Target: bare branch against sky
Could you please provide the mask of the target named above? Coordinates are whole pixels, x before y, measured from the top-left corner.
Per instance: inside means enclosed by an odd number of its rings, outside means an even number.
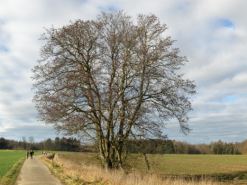
[[[122,11],[115,11],[111,13],[101,13],[96,20],[78,20],[66,26],[57,29],[51,28],[43,35],[42,39],[45,43],[41,50],[41,58],[33,70],[35,83],[34,85],[35,91],[34,101],[42,121],[53,125],[57,130],[62,131],[70,135],[77,134],[95,139],[103,164],[108,168],[117,167],[122,167],[127,142],[131,139],[142,138],[162,138],[166,135],[165,123],[172,119],[176,119],[185,134],[189,131],[187,114],[191,109],[191,97],[195,92],[195,86],[192,80],[184,79],[180,69],[187,61],[186,57],[180,56],[179,49],[173,47],[173,40],[166,33],[167,26],[161,23],[155,15],[139,15],[135,24],[131,18]]]
[[[182,55],[187,56],[190,62],[182,69],[186,78],[196,80],[198,94],[194,98],[192,102],[194,110],[190,115],[190,127],[192,131],[188,136],[184,136],[179,130],[178,125],[172,122],[166,126],[169,138],[193,142],[208,142],[220,139],[227,141],[238,141],[246,139],[247,125],[247,85],[247,58],[246,54],[247,36],[246,10],[247,2],[243,0],[200,0],[158,0],[148,1],[142,0],[132,1],[128,0],[104,1],[97,0],[93,1],[75,0],[56,0],[52,1],[46,0],[9,0],[0,2],[0,127],[0,135],[9,138],[19,139],[23,136],[32,136],[32,130],[37,130],[35,140],[56,136],[55,132],[50,128],[37,122],[37,113],[32,102],[33,94],[31,76],[31,70],[38,60],[40,47],[43,43],[39,40],[40,36],[45,30],[44,28],[59,27],[77,19],[95,19],[99,12],[106,11],[124,10],[129,15],[134,17],[139,13],[149,14],[153,13],[169,26],[167,32],[175,41],[175,46],[181,49]]]

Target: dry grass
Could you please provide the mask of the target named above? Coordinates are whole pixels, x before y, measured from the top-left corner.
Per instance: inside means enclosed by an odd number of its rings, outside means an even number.
[[[66,185],[85,185],[89,184],[102,185],[219,185],[219,183],[208,181],[194,181],[194,182],[176,179],[177,180],[167,179],[163,179],[157,175],[153,174],[146,174],[135,172],[127,174],[122,171],[107,171],[103,169],[96,166],[79,164],[73,161],[60,157],[56,156],[53,162],[53,166],[52,164],[46,160],[46,163],[49,163],[52,170],[57,176],[59,176]]]
[[[238,173],[247,173],[247,155],[191,155],[181,154],[177,155],[171,154],[147,154],[147,157],[150,164],[150,168],[149,172],[160,175],[165,176],[216,176],[223,175],[224,177],[235,174],[235,177],[239,176]],[[96,153],[87,153],[77,152],[79,153],[71,152],[59,152],[60,158],[68,160],[72,162],[79,163],[83,163],[84,165],[88,165],[101,166],[101,162]],[[148,171],[143,155],[139,154],[129,154],[126,162],[124,168],[128,171],[136,171],[144,173]]]

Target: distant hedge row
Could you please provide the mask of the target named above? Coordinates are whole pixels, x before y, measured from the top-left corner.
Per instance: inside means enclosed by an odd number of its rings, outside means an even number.
[[[142,152],[143,153],[149,153],[154,154],[152,153],[177,154],[241,154],[240,149],[240,144],[238,143],[227,143],[220,141],[209,144],[202,144],[194,145],[183,142],[181,142],[173,140],[165,140],[152,139],[148,140],[130,140],[127,145],[128,151],[134,153]]]
[[[161,154],[239,154],[247,152],[247,141],[239,143],[228,143],[221,141],[214,142],[209,144],[200,144],[194,145],[183,142],[173,140],[163,139],[142,139],[138,140],[130,140],[126,143],[127,151],[131,153],[148,153],[152,154],[156,153]],[[21,141],[8,140],[0,137],[0,149],[25,149],[46,150],[69,151],[83,151],[94,152],[98,149],[92,144],[82,145],[79,139],[73,138],[58,138],[53,139],[48,139],[41,142],[29,142],[24,139]]]

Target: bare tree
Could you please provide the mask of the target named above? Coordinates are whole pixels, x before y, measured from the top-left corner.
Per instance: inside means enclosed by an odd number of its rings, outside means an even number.
[[[27,147],[27,142],[26,137],[23,136],[22,139],[23,147],[26,151]]]
[[[34,137],[33,136],[29,136],[28,139],[29,145],[29,149],[32,149],[34,142]]]
[[[58,29],[49,29],[42,37],[45,43],[41,51],[41,59],[34,69],[34,76],[36,93],[34,100],[41,117],[45,122],[53,124],[55,128],[68,134],[79,134],[93,138],[97,141],[100,156],[105,167],[110,168],[122,166],[126,140],[131,137],[158,137],[162,135],[165,122],[172,118],[177,118],[183,131],[188,131],[187,120],[187,114],[191,109],[190,96],[194,93],[195,86],[191,80],[184,80],[179,68],[187,61],[185,57],[179,56],[179,50],[172,47],[173,42],[170,37],[165,36],[166,26],[161,24],[155,15],[139,15],[135,22],[121,11],[114,13],[103,13],[95,20],[86,21],[80,20]]]

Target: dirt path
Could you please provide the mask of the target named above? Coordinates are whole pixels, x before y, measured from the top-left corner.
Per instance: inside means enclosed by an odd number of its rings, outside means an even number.
[[[17,181],[17,185],[62,185],[57,178],[56,178],[52,175],[47,167],[37,158],[32,158],[34,159],[27,159],[24,164],[22,168],[19,176]]]

